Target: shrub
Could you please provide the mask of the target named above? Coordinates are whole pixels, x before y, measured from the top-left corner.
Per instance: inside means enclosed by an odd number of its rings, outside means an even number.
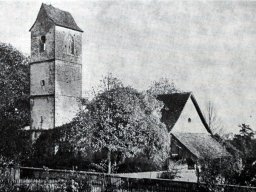
[[[145,157],[135,157],[133,158],[127,158],[122,164],[118,165],[117,172],[122,173],[140,172],[153,171],[161,170],[161,167],[155,163],[154,163],[152,159],[149,159]]]
[[[3,192],[12,192],[16,191],[16,187],[14,182],[12,178],[11,177],[10,173],[8,169],[1,169],[0,172],[0,191]]]
[[[176,174],[178,173],[170,171],[165,171],[167,172],[162,172],[160,176],[161,179],[168,179],[172,180],[172,179],[176,178]]]

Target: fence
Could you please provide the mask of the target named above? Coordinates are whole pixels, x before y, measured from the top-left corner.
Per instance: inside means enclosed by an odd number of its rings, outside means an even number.
[[[64,188],[68,189],[67,188],[80,191],[87,192],[147,192],[190,192],[197,191],[197,184],[193,183],[185,183],[172,182],[165,180],[142,179],[128,178],[117,177],[109,176],[97,177],[97,180],[90,175],[80,178],[82,182],[75,180],[75,182],[71,182],[67,183],[61,179],[61,181],[55,180],[44,180],[36,179],[38,180],[28,179],[22,179],[17,181],[16,184],[18,184],[23,191],[43,191],[54,192]]]
[[[91,179],[89,175],[89,177],[84,177],[82,183],[78,182],[73,182],[67,183],[62,180],[44,180],[22,179],[16,182],[18,183],[24,191],[44,191],[51,192],[60,191],[64,191],[63,189],[69,188],[68,192],[73,190],[73,191],[92,192],[204,192],[208,191],[202,186],[198,186],[196,183],[182,182],[174,182],[166,180],[152,179],[143,179],[127,178],[123,178],[108,176],[103,177],[98,180]],[[233,186],[218,186],[224,192],[255,192],[256,189],[251,187]]]
[[[21,179],[16,181],[17,185],[21,186],[21,188],[25,191],[29,189],[31,191],[48,191],[46,192],[64,191],[63,188],[70,189],[67,191],[98,192],[203,192],[207,191],[204,184],[199,184],[192,182],[187,182],[159,179],[131,178],[105,174],[101,173],[95,173],[75,171],[65,170],[57,170],[33,168],[21,168]],[[224,189],[221,191],[228,192],[256,192],[256,188],[251,187],[231,186],[227,186],[219,185],[218,187]]]
[[[52,192],[58,191],[59,185],[59,181],[55,180],[50,180],[32,179],[18,179],[20,180],[15,180],[15,185],[20,189],[17,191],[22,192],[35,192],[40,191],[45,192],[43,191]]]

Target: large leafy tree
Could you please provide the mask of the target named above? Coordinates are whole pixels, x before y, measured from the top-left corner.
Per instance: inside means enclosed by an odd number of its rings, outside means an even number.
[[[21,148],[25,145],[24,140],[20,139],[19,129],[29,124],[29,71],[28,58],[19,51],[12,46],[8,44],[0,43],[0,155],[6,157],[10,159],[19,159],[21,150]]]
[[[173,81],[172,83],[169,79],[165,78],[161,78],[157,81],[152,81],[150,85],[146,92],[147,92],[147,94],[151,95],[156,97],[161,94],[167,94],[178,93],[182,91],[178,89],[177,89]]]
[[[239,176],[238,183],[242,185],[251,185],[256,186],[256,176],[255,178],[256,172],[256,151],[255,153],[256,142],[254,138],[254,133],[252,129],[249,125],[245,124],[241,124],[240,126],[239,124],[240,130],[239,134],[235,135],[234,139],[230,142],[240,151],[241,155],[241,157],[243,168],[241,173]]]
[[[160,122],[160,115],[161,103],[159,102],[152,96],[143,94],[132,88],[123,86],[119,80],[109,75],[102,80],[102,83],[95,96],[90,102],[84,102],[84,108],[75,120],[75,124],[73,128],[76,133],[77,137],[74,138],[77,147],[81,150],[84,148],[92,147],[96,150],[107,149],[108,169],[109,174],[111,171],[111,154],[120,152],[126,157],[141,153],[147,154],[149,158],[154,156],[153,154],[157,153],[160,151],[167,151],[168,143],[169,142],[167,130],[164,124]],[[163,158],[164,154],[157,157]]]

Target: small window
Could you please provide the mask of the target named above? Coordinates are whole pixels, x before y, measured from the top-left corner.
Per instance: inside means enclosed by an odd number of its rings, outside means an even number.
[[[43,121],[43,116],[40,116],[40,125],[42,126],[40,126],[42,129]]]
[[[45,86],[45,81],[43,80],[40,81],[41,86]]]
[[[192,159],[188,158],[187,161],[188,168],[189,170],[194,169],[195,169],[195,163]]]
[[[46,42],[46,37],[45,36],[41,36],[40,41],[40,52],[44,52],[46,48],[46,44],[45,46]]]
[[[74,47],[74,37],[70,35],[69,36],[67,42],[68,42],[67,49],[67,53],[70,54],[74,55],[75,52]],[[65,46],[66,48],[66,45]]]
[[[188,118],[188,122],[191,123],[191,118]]]

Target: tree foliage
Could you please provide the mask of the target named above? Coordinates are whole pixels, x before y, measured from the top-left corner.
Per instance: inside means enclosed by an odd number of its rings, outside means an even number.
[[[0,155],[7,157],[11,159],[19,159],[22,148],[25,144],[17,130],[29,124],[29,71],[28,58],[9,44],[0,43],[0,97]]]
[[[254,133],[250,126],[245,124],[241,124],[240,126],[239,124],[240,130],[239,134],[236,134],[232,142],[232,143],[242,154],[242,159],[245,161],[250,159],[251,160],[255,159],[256,161],[256,153],[254,152],[255,150],[255,143],[253,137],[254,137]]]
[[[147,91],[147,94],[154,96],[156,96],[162,94],[170,94],[174,93],[181,92],[181,91],[177,89],[174,83],[169,81],[169,79],[165,78],[161,78],[157,81],[153,81],[149,87]]]
[[[256,172],[256,152],[255,150],[256,146],[256,142],[254,138],[254,133],[252,129],[249,125],[245,124],[241,124],[240,126],[239,124],[240,130],[239,134],[236,135],[231,143],[240,151],[241,155],[242,164],[243,168],[241,173],[239,176],[238,183],[241,185],[251,185],[256,186],[256,176],[255,178]]]
[[[226,148],[232,155],[232,157],[223,159],[205,159],[201,160],[202,169],[200,175],[201,179],[206,183],[208,188],[216,191],[221,190],[221,187],[216,184],[232,184],[237,185],[256,186],[256,155],[255,151],[256,143],[254,139],[254,133],[251,127],[245,124],[239,125],[240,129],[240,133],[236,135],[233,140],[229,141],[224,141],[219,137],[215,136],[215,140],[216,139],[223,144]]]
[[[225,186],[225,185],[236,184],[237,184],[237,179],[239,175],[241,172],[241,167],[239,162],[237,158],[231,157],[219,158],[215,159],[209,158],[205,157],[207,158],[200,159],[199,162],[201,168],[199,174],[200,181],[206,184],[207,189],[210,191],[222,191]]]
[[[23,166],[41,167],[45,166],[50,168],[61,169],[71,169],[88,170],[90,166],[87,166],[91,163],[91,159],[88,158],[88,156],[83,156],[76,148],[76,144],[72,142],[74,137],[74,132],[73,128],[72,123],[69,123],[57,128],[49,130],[42,132],[38,139],[33,143],[32,151],[29,155],[27,159],[23,164]]]
[[[108,160],[109,166],[108,170],[110,171],[111,153],[120,152],[126,157],[132,156],[143,151],[150,158],[154,157],[153,154],[166,150],[167,144],[169,140],[167,130],[164,124],[160,122],[160,114],[161,104],[153,97],[149,95],[143,94],[132,88],[123,86],[121,82],[112,76],[108,76],[102,80],[102,87],[98,90],[100,90],[90,102],[84,102],[85,105],[83,109],[75,120],[75,128],[77,132],[77,136],[74,140],[81,149],[91,147],[95,150],[107,149],[108,153]],[[159,159],[163,157],[163,155],[159,155]]]
[[[0,43],[0,85],[1,89],[0,100],[1,119],[5,118],[10,119],[20,120],[25,126],[28,122],[29,113],[27,113],[29,109],[28,101],[29,93],[29,71],[28,58],[26,57],[20,52],[10,45]]]
[[[157,100],[154,96],[140,92],[130,87],[126,87],[117,79],[109,75],[101,81],[101,85],[94,90],[94,96],[92,100],[82,99],[82,109],[75,119],[70,123],[53,130],[42,133],[34,145],[32,155],[26,163],[27,166],[48,166],[52,168],[72,168],[72,166],[85,170],[105,172],[110,170],[117,172],[122,170],[128,166],[135,170],[155,170],[160,169],[168,156],[169,144],[169,135],[164,124],[160,122],[162,103]],[[138,163],[133,166],[127,165],[134,160]]]

